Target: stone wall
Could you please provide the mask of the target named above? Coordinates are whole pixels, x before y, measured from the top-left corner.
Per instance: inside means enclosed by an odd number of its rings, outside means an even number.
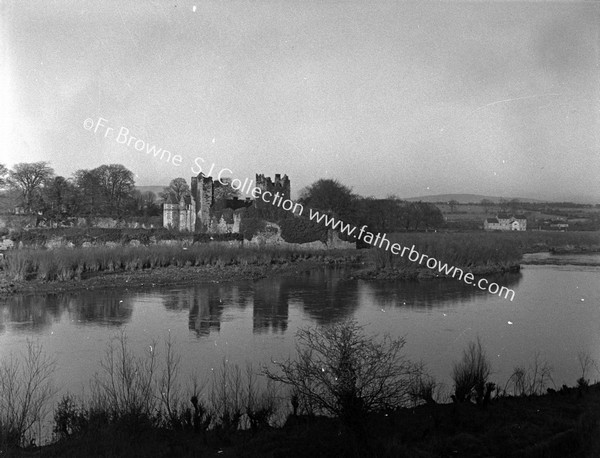
[[[356,243],[352,242],[348,242],[341,240],[335,232],[329,231],[327,243],[320,241],[315,241],[301,244],[286,242],[281,236],[281,229],[277,224],[271,223],[267,223],[267,229],[270,228],[276,229],[276,232],[270,231],[265,231],[256,235],[249,241],[245,241],[245,246],[252,246],[261,247],[274,246],[288,248],[314,250],[341,249],[356,249]]]

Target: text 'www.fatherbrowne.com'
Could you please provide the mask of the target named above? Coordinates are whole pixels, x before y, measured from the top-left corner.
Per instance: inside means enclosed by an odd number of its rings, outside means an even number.
[[[421,253],[415,249],[415,245],[402,247],[399,243],[393,243],[387,238],[385,233],[376,235],[366,230],[367,226],[362,226],[360,230],[356,227],[328,215],[309,208],[309,216],[310,220],[323,224],[327,227],[353,237],[375,247],[385,249],[395,255],[399,255],[403,257],[407,254],[407,258],[412,262],[418,262],[419,265],[423,265],[429,269],[444,275],[464,281],[467,285],[471,285],[490,293],[513,301],[515,294],[514,290],[508,288],[489,281],[485,278],[481,278],[476,281],[473,273],[469,272],[466,273],[460,268],[443,263],[437,259]]]

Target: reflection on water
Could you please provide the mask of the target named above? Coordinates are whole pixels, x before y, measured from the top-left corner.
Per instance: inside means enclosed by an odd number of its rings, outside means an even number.
[[[497,298],[486,291],[482,291],[474,285],[468,285],[462,281],[454,280],[440,280],[434,279],[422,281],[403,281],[391,282],[385,281],[368,283],[373,287],[369,288],[374,298],[383,305],[403,307],[417,309],[427,309],[439,306],[444,306],[450,303],[456,304],[467,303],[476,298],[480,300],[486,300],[489,296]],[[490,283],[494,282],[511,289],[515,289],[523,277],[519,272],[485,277]]]
[[[123,299],[123,294],[110,290],[100,292],[96,291],[88,291],[69,294],[49,294],[44,296],[22,295],[16,296],[0,304],[0,332],[4,331],[8,321],[13,328],[31,332],[40,332],[55,322],[60,321],[65,313],[71,321],[83,324],[90,323],[112,326],[119,326],[131,319],[132,307],[129,301]]]
[[[206,283],[185,287],[160,287],[137,290],[118,289],[35,296],[14,296],[0,303],[0,359],[10,352],[24,348],[25,339],[35,336],[49,353],[57,357],[60,369],[59,385],[75,391],[88,381],[97,369],[107,343],[116,331],[123,330],[138,348],[171,333],[181,345],[182,373],[215,367],[223,357],[240,362],[265,363],[274,358],[287,356],[294,351],[295,333],[301,326],[330,323],[352,317],[368,327],[368,331],[406,337],[408,356],[426,361],[434,375],[447,380],[454,360],[459,357],[466,343],[479,335],[494,358],[493,365],[498,380],[505,380],[517,363],[527,365],[537,350],[557,369],[556,381],[574,383],[577,367],[577,352],[584,350],[600,362],[600,292],[596,283],[600,268],[580,266],[527,266],[518,274],[486,277],[489,281],[516,290],[513,303],[455,279],[405,282],[346,280],[344,269],[316,269],[290,277],[223,283]]]
[[[384,306],[395,306],[413,308],[430,308],[450,302],[457,304],[468,301],[475,296],[485,296],[489,294],[458,281],[380,281],[368,282],[344,279],[343,270],[322,269],[302,273],[294,277],[264,279],[253,282],[227,283],[210,283],[171,291],[162,289],[143,292],[146,301],[160,302],[167,310],[175,312],[188,312],[189,329],[199,337],[207,336],[212,332],[219,332],[224,311],[228,309],[242,310],[248,308],[252,310],[252,328],[254,333],[285,333],[288,328],[290,306],[301,309],[311,320],[320,325],[335,322],[352,316],[361,304],[361,298],[367,296]],[[41,296],[16,296],[0,305],[0,333],[5,332],[7,323],[16,331],[40,332],[55,322],[61,321],[65,314],[69,321],[76,325],[92,324],[106,326],[121,326],[132,318],[134,293],[123,294],[123,291],[103,290]],[[520,273],[487,278],[513,289],[521,279]]]

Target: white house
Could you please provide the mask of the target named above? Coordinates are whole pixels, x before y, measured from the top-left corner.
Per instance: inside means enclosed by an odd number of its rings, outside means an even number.
[[[487,218],[484,222],[484,230],[488,230],[490,231],[494,230],[505,231],[525,231],[527,227],[527,218],[523,215],[511,215],[504,213],[500,213],[494,218]]]

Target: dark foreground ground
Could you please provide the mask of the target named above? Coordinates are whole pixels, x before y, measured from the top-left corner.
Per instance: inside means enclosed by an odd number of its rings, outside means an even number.
[[[362,435],[345,430],[336,420],[320,418],[313,419],[291,418],[283,428],[263,430],[252,433],[247,431],[228,434],[211,432],[205,437],[192,432],[158,430],[129,425],[104,427],[89,432],[81,437],[33,450],[8,452],[2,456],[19,457],[188,457],[220,456],[225,457],[462,457],[600,457],[600,383],[584,389],[569,388],[546,396],[496,399],[484,409],[472,404],[450,404],[423,406],[391,413],[374,415],[366,419]]]

